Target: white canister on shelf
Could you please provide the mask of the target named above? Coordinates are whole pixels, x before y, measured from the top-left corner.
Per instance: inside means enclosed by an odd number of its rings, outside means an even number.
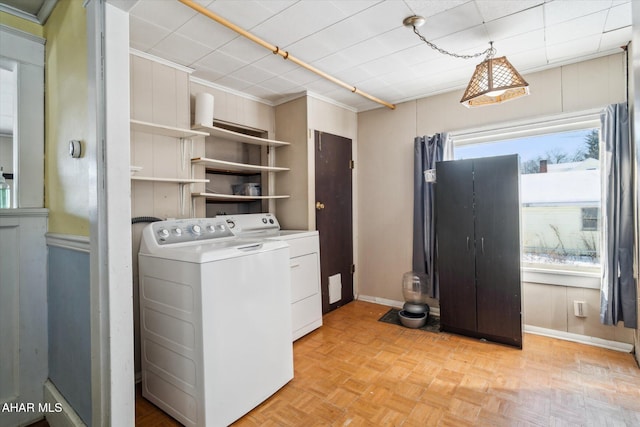
[[[195,116],[194,121],[196,125],[201,125],[212,126],[213,122],[214,110],[214,98],[212,94],[204,92],[196,93],[195,108]]]

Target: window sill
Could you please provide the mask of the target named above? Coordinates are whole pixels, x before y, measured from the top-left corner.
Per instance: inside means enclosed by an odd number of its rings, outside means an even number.
[[[526,267],[522,269],[522,281],[524,282],[545,284],[572,287],[595,289],[600,289],[601,280],[601,276],[599,272],[589,272],[565,271]]]

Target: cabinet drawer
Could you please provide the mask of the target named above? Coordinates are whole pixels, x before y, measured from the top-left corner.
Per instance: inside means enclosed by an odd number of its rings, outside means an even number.
[[[292,298],[292,304],[317,293],[320,291],[319,286],[318,253],[312,253],[290,259]]]
[[[290,257],[293,258],[300,257],[300,256],[313,253],[314,255],[319,253],[319,240],[317,235],[315,236],[310,236],[301,238],[286,240],[290,245]]]
[[[321,295],[317,294],[292,304],[292,325],[293,339],[295,340],[299,338],[303,335],[320,326],[322,323]]]

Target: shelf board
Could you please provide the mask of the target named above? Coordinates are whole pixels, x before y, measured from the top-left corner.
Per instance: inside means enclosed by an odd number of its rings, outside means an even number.
[[[135,176],[131,176],[131,180],[138,181],[162,182],[184,184],[203,183],[207,183],[210,181],[207,179],[194,179],[172,178],[150,177],[139,176],[133,175]]]
[[[291,145],[287,142],[286,142],[257,137],[236,132],[213,126],[209,126],[202,124],[193,125],[193,128],[207,133],[211,136],[242,143],[275,147]]]
[[[210,171],[226,173],[232,172],[247,173],[270,172],[274,172],[289,171],[289,168],[256,165],[239,163],[226,161],[215,159],[198,157],[191,159],[191,164],[201,164],[205,165],[207,170]]]
[[[131,130],[136,131],[172,137],[179,138],[190,138],[202,136],[206,136],[210,135],[206,132],[190,129],[186,129],[168,126],[147,122],[131,119],[130,122]]]
[[[197,193],[191,193],[192,197],[203,197],[207,199],[207,201],[232,202],[244,202],[261,200],[280,199],[289,198],[289,195],[282,195],[260,196],[252,196],[232,195],[228,194],[208,193],[203,193],[199,192]]]

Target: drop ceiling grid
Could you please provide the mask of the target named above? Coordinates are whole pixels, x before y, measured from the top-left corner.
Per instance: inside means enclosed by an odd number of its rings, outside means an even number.
[[[534,0],[461,0],[457,1],[421,0],[349,0],[282,0],[278,1],[196,0],[200,4],[273,44],[289,50],[291,54],[371,94],[391,102],[409,99],[411,91],[420,96],[460,88],[481,59],[452,61],[425,46],[401,21],[407,16],[418,13],[428,19],[421,31],[430,40],[455,53],[472,53],[486,49],[488,40],[494,41],[498,56],[506,55],[522,74],[562,63],[570,63],[615,52],[631,38],[631,0],[552,1]],[[267,96],[271,101],[305,90],[347,100],[351,106],[364,104],[371,108],[378,105],[366,100],[355,101],[358,97],[348,92],[343,96],[338,95],[343,89],[271,53],[176,1],[138,0],[131,9],[131,47],[196,69],[193,75],[258,97]]]

